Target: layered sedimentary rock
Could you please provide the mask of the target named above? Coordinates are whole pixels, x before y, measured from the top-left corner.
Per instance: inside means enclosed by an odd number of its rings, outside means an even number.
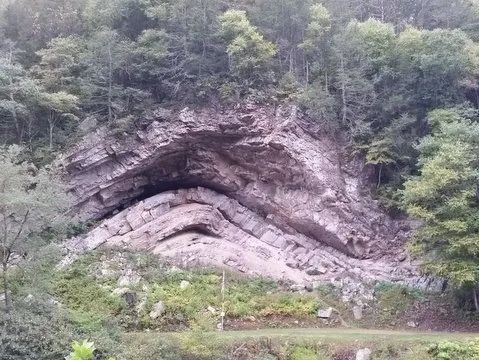
[[[100,225],[85,237],[71,241],[71,247],[77,249],[91,249],[105,244],[147,249],[183,264],[198,263],[231,267],[243,272],[261,274],[300,283],[313,281],[350,278],[374,280],[422,281],[402,248],[407,229],[402,223],[391,220],[368,194],[361,161],[344,160],[340,143],[320,135],[322,131],[301,115],[294,107],[260,107],[245,105],[222,111],[185,109],[175,114],[151,116],[133,135],[109,136],[101,129],[89,136],[63,159],[68,180],[77,199],[76,208],[85,219],[103,220]]]

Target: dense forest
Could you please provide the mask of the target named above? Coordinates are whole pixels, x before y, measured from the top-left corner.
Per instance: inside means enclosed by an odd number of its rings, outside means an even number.
[[[423,223],[412,239],[410,249],[422,262],[426,271],[445,278],[457,289],[465,290],[478,311],[479,250],[479,1],[470,0],[70,0],[0,0],[0,137],[3,148],[0,158],[0,227],[5,230],[1,246],[6,310],[10,310],[7,272],[18,256],[33,251],[44,255],[49,241],[75,233],[81,225],[67,225],[55,215],[68,209],[68,198],[55,196],[64,188],[49,178],[49,165],[56,156],[92,129],[103,125],[124,137],[156,109],[189,106],[222,107],[245,101],[260,104],[294,103],[303,110],[310,121],[320,125],[324,135],[346,144],[350,156],[362,157],[375,171],[375,182],[370,189],[392,214],[409,214]],[[32,259],[29,270],[30,284],[41,284],[34,266],[45,266]],[[25,333],[21,325],[16,336]],[[4,359],[34,358],[12,356]]]

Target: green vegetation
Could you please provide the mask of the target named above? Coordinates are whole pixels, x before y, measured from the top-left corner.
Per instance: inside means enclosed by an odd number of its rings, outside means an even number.
[[[443,360],[460,360],[479,359],[479,341],[475,341],[465,342],[461,343],[449,341],[444,341],[434,345],[429,348],[429,353],[432,354],[434,359]]]
[[[203,327],[214,329],[219,319],[220,314],[223,309],[229,319],[246,319],[252,316],[259,318],[281,316],[300,318],[305,317],[314,317],[317,309],[321,306],[327,306],[327,302],[310,294],[302,295],[285,291],[272,281],[266,279],[242,277],[228,272],[223,303],[221,292],[222,275],[216,270],[199,269],[170,271],[160,264],[154,256],[146,253],[121,253],[101,252],[92,253],[78,260],[68,269],[58,272],[51,280],[54,295],[69,309],[73,321],[86,330],[98,329],[106,322],[116,319],[119,324],[127,328],[162,328],[166,329],[170,326]],[[112,255],[133,265],[132,271],[138,274],[142,280],[129,286],[135,300],[129,307],[125,299],[113,290],[118,289],[117,281],[121,273],[121,263],[106,270],[112,272],[112,276],[98,277],[103,263],[111,264],[116,260]],[[160,300],[165,309],[160,318],[151,318],[149,314]],[[143,304],[138,312],[133,307]],[[181,283],[185,282],[186,286],[182,288]]]
[[[433,110],[427,117],[433,132],[422,140],[418,148],[421,154],[419,159],[420,175],[411,178],[406,182],[403,197],[405,206],[409,214],[424,221],[424,225],[416,232],[412,249],[422,257],[426,269],[449,279],[458,286],[464,286],[473,290],[476,309],[479,309],[475,287],[479,280],[477,253],[478,253],[478,184],[479,166],[477,159],[479,148],[477,141],[479,127],[476,121],[477,115],[476,110],[465,108]]]
[[[116,359],[227,359],[243,350],[250,356],[268,359],[306,359],[310,358],[333,359],[351,354],[361,346],[371,348],[376,359],[432,359],[434,346],[444,346],[442,339],[469,340],[472,335],[405,332],[394,332],[354,329],[356,324],[352,316],[351,304],[343,303],[333,286],[321,286],[316,290],[305,294],[293,293],[266,279],[251,278],[234,274],[226,274],[225,306],[227,323],[245,323],[262,327],[262,321],[278,317],[283,319],[308,320],[315,326],[327,327],[331,325],[316,319],[315,311],[319,308],[335,306],[353,329],[267,329],[251,331],[216,332],[221,306],[221,271],[202,269],[179,270],[161,262],[154,256],[147,253],[135,253],[107,250],[92,252],[78,259],[67,269],[55,270],[56,260],[45,260],[41,277],[26,271],[11,278],[16,313],[11,324],[9,335],[2,337],[2,359],[17,359],[11,354],[18,353],[27,358],[33,354],[40,354],[45,359],[65,356],[69,345],[73,340],[88,339],[95,342],[97,358],[105,360],[114,355]],[[369,315],[375,326],[401,322],[404,312],[427,295],[403,286],[384,283],[375,288],[377,300],[368,304],[375,310]],[[119,279],[129,266],[128,274],[137,273],[141,279],[128,285],[129,293],[135,293],[136,302],[131,302],[125,294],[115,292]],[[163,301],[164,311],[158,319],[149,316],[154,304]],[[52,294],[45,298],[28,296],[34,285],[42,286],[42,293]],[[184,330],[178,333],[164,332],[172,330]],[[189,285],[181,286],[181,281],[188,281]],[[34,336],[38,341],[27,341]],[[216,309],[213,314],[207,307]],[[38,269],[39,263],[32,268]]]
[[[0,152],[0,225],[2,232],[0,243],[0,257],[3,293],[6,313],[10,313],[11,309],[9,278],[9,269],[20,262],[16,257],[33,253],[45,243],[49,233],[62,234],[58,231],[64,224],[65,218],[62,213],[69,207],[68,198],[60,181],[45,169],[38,170],[31,164],[21,159],[19,147],[12,146]]]
[[[71,354],[67,357],[66,356],[66,360],[92,360],[94,356],[95,347],[93,342],[89,342],[85,340],[81,343],[75,341],[72,345],[73,350]]]
[[[54,154],[97,126],[106,125],[115,135],[126,136],[155,109],[190,105],[227,104],[245,100],[262,103],[297,102],[313,121],[320,123],[322,131],[347,143],[350,154],[360,154],[376,172],[377,194],[386,206],[396,208],[402,206],[413,216],[429,223],[417,235],[424,240],[416,253],[426,257],[426,269],[452,280],[456,286],[474,288],[477,284],[475,252],[475,209],[471,185],[476,180],[473,140],[462,139],[467,146],[458,150],[452,143],[436,151],[446,153],[452,149],[456,163],[454,173],[445,174],[438,164],[447,158],[430,159],[428,143],[457,137],[452,127],[466,127],[473,132],[477,120],[471,109],[477,108],[477,75],[479,71],[478,23],[479,7],[477,1],[457,0],[408,1],[344,0],[286,0],[236,1],[225,3],[219,0],[60,0],[11,0],[0,7],[0,131],[2,143],[23,145],[23,156],[40,166],[53,160]],[[426,181],[449,175],[458,179],[447,184],[434,182],[434,194],[420,193],[417,177],[404,183],[411,175],[418,176]],[[447,111],[462,112],[463,121],[454,120],[455,125],[434,125]],[[440,196],[444,205],[431,212],[431,205]],[[445,212],[470,212],[448,218]]]
[[[193,359],[235,357],[245,349],[257,359],[339,359],[351,356],[350,342],[340,345],[296,342],[284,344],[265,341],[225,348],[209,330],[216,328],[223,310],[229,322],[257,324],[274,319],[317,321],[316,326],[331,326],[334,320],[321,322],[314,317],[318,309],[333,307],[351,325],[397,326],[412,309],[419,307],[428,296],[398,285],[378,284],[375,300],[364,309],[367,319],[358,322],[352,317],[351,304],[343,302],[333,289],[324,286],[307,293],[294,293],[271,281],[227,274],[226,290],[221,294],[222,274],[215,270],[173,270],[150,255],[131,253],[92,253],[64,269],[55,268],[60,254],[52,244],[87,227],[86,223],[72,225],[68,213],[69,199],[61,182],[54,177],[49,165],[58,153],[75,143],[79,137],[103,125],[119,138],[132,136],[137,125],[145,125],[160,108],[166,113],[183,106],[228,106],[244,101],[274,106],[285,102],[298,104],[312,122],[319,123],[322,134],[336,140],[348,155],[361,157],[374,172],[375,194],[390,210],[404,211],[421,222],[409,247],[424,265],[424,271],[444,278],[461,294],[466,294],[462,308],[479,311],[479,114],[478,80],[479,76],[479,2],[475,0],[254,0],[6,0],[0,2],[0,141],[5,147],[0,150],[0,246],[2,308],[0,347],[2,360],[64,358],[73,340],[92,339],[98,348],[94,358],[106,359],[111,353],[120,358]],[[379,345],[361,338],[361,344],[372,347],[374,359],[478,359],[477,342],[450,342],[427,339],[409,346],[395,343]],[[139,343],[126,349],[115,346],[124,331],[186,329],[178,339]],[[72,359],[92,358],[93,344],[76,344]]]
[[[377,166],[379,182],[399,182],[401,173],[414,166],[415,158],[411,143],[397,154],[377,147],[391,147],[396,138],[388,130],[404,117],[413,119],[401,134],[416,139],[422,135],[426,113],[434,108],[471,101],[478,67],[477,24],[479,9],[475,1],[454,0],[452,4],[442,0],[422,2],[400,0],[378,4],[375,0],[342,1],[284,0],[279,4],[273,0],[254,2],[236,1],[225,4],[219,0],[182,0],[173,2],[156,0],[64,0],[57,2],[50,0],[13,0],[2,6],[0,16],[0,32],[3,36],[0,46],[0,107],[3,142],[26,144],[31,156],[70,144],[79,132],[79,119],[87,118],[94,123],[122,124],[127,119],[141,118],[144,113],[160,104],[167,106],[185,103],[202,105],[212,101],[235,101],[245,98],[258,101],[299,100],[315,121],[321,122],[325,131],[334,134],[339,132],[347,134],[354,146],[369,152],[370,163]]]
[[[65,358],[67,360],[94,360],[95,352],[96,350],[93,342],[89,342],[85,340],[81,343],[77,342],[78,341],[73,342],[72,346],[73,350],[70,354],[70,355]],[[111,356],[108,360],[114,360]]]
[[[303,346],[297,345],[292,348],[289,356],[291,360],[313,360],[317,359],[317,356],[316,351],[310,348]]]
[[[143,356],[150,359],[169,359],[166,348],[185,359],[235,359],[239,358],[273,360],[313,359],[330,360],[354,358],[358,349],[363,348],[369,348],[372,352],[371,360],[439,360],[443,359],[437,349],[441,348],[445,349],[449,348],[450,359],[454,359],[459,349],[471,359],[476,359],[473,347],[476,341],[472,340],[472,335],[458,334],[403,332],[368,330],[341,329],[262,329],[264,330],[241,331],[207,334],[214,339],[203,344],[208,351],[208,355],[204,357],[198,354],[193,355],[187,343],[182,343],[181,336],[171,334],[167,335],[160,333],[130,333],[124,340],[128,348],[134,349],[136,356]],[[159,349],[155,353],[153,349]]]
[[[417,300],[421,299],[422,295],[419,291],[401,285],[386,283],[381,283],[376,286],[375,290],[377,302],[377,323],[383,325],[395,325],[395,321],[402,318],[407,310],[414,305]]]

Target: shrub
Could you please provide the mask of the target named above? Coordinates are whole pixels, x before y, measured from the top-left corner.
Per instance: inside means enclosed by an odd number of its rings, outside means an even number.
[[[93,360],[94,356],[94,351],[96,350],[93,342],[89,342],[85,340],[81,343],[77,342],[78,341],[73,342],[72,346],[73,350],[70,354],[70,355],[66,357],[66,360]]]
[[[73,350],[70,355],[65,358],[67,360],[91,360],[98,359],[97,352],[93,342],[89,342],[85,340],[81,343],[77,342],[78,341],[73,342],[72,346]],[[115,359],[109,356],[108,360],[113,360]]]
[[[312,349],[304,346],[298,346],[300,345],[293,347],[290,353],[289,359],[292,360],[316,360],[317,356],[316,352]]]
[[[182,353],[182,351],[177,343],[168,338],[151,336],[147,333],[137,334],[128,336],[122,345],[124,349],[122,353],[124,359],[137,359],[160,360],[169,360],[188,359],[187,355]]]
[[[461,342],[443,341],[439,343],[434,345],[429,349],[429,353],[432,354],[435,360],[479,360],[479,338],[478,340],[467,342]]]
[[[75,331],[68,322],[60,310],[56,309],[54,305],[38,300],[33,299],[30,303],[20,303],[24,306],[17,306],[10,319],[0,318],[0,359],[5,360],[54,360],[63,359],[65,352],[75,335]]]
[[[218,310],[223,306],[221,294],[221,287],[222,277],[213,271],[179,271],[156,279],[150,288],[145,309],[142,318],[142,325],[147,328],[155,325],[148,315],[153,305],[160,300],[164,303],[166,310],[160,321],[164,323],[178,323],[190,324],[198,314],[204,312],[209,305]],[[252,315],[257,316],[307,316],[313,314],[318,307],[318,302],[312,295],[302,295],[283,292],[271,280],[239,277],[232,275],[228,275],[226,283],[224,307],[228,318],[241,318]],[[178,286],[182,280],[188,280],[191,284],[183,290]],[[220,316],[218,311],[216,317]]]
[[[306,296],[286,293],[284,294],[274,294],[267,296],[263,299],[264,303],[264,308],[259,311],[259,314],[263,316],[272,316],[276,315],[304,317],[305,316],[314,314],[318,308],[318,301],[312,296]]]
[[[410,288],[404,285],[388,283],[381,283],[376,286],[375,291],[377,299],[378,317],[378,322],[384,324],[389,324],[393,323],[402,316],[413,303],[421,298],[421,294],[418,290]]]
[[[87,330],[99,329],[102,322],[112,318],[121,312],[124,304],[119,298],[114,296],[107,290],[103,288],[93,279],[76,270],[64,273],[56,280],[55,295],[59,297],[61,303],[65,305],[71,312],[71,318],[79,325]]]

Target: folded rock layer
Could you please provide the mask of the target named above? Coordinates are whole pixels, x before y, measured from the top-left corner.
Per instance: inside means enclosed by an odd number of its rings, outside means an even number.
[[[299,283],[349,278],[368,280],[400,281],[426,285],[428,280],[420,277],[402,248],[408,229],[404,224],[390,219],[378,206],[368,193],[361,161],[345,161],[340,143],[323,136],[317,126],[306,119],[293,107],[262,107],[243,105],[224,111],[185,109],[166,118],[160,115],[153,116],[143,128],[121,138],[110,135],[103,128],[89,135],[63,159],[69,182],[77,200],[76,208],[85,219],[104,220],[99,226],[84,237],[70,241],[77,249],[92,249],[102,245],[118,245],[126,247],[146,249],[182,264],[204,264],[230,267],[243,272],[264,275]]]

